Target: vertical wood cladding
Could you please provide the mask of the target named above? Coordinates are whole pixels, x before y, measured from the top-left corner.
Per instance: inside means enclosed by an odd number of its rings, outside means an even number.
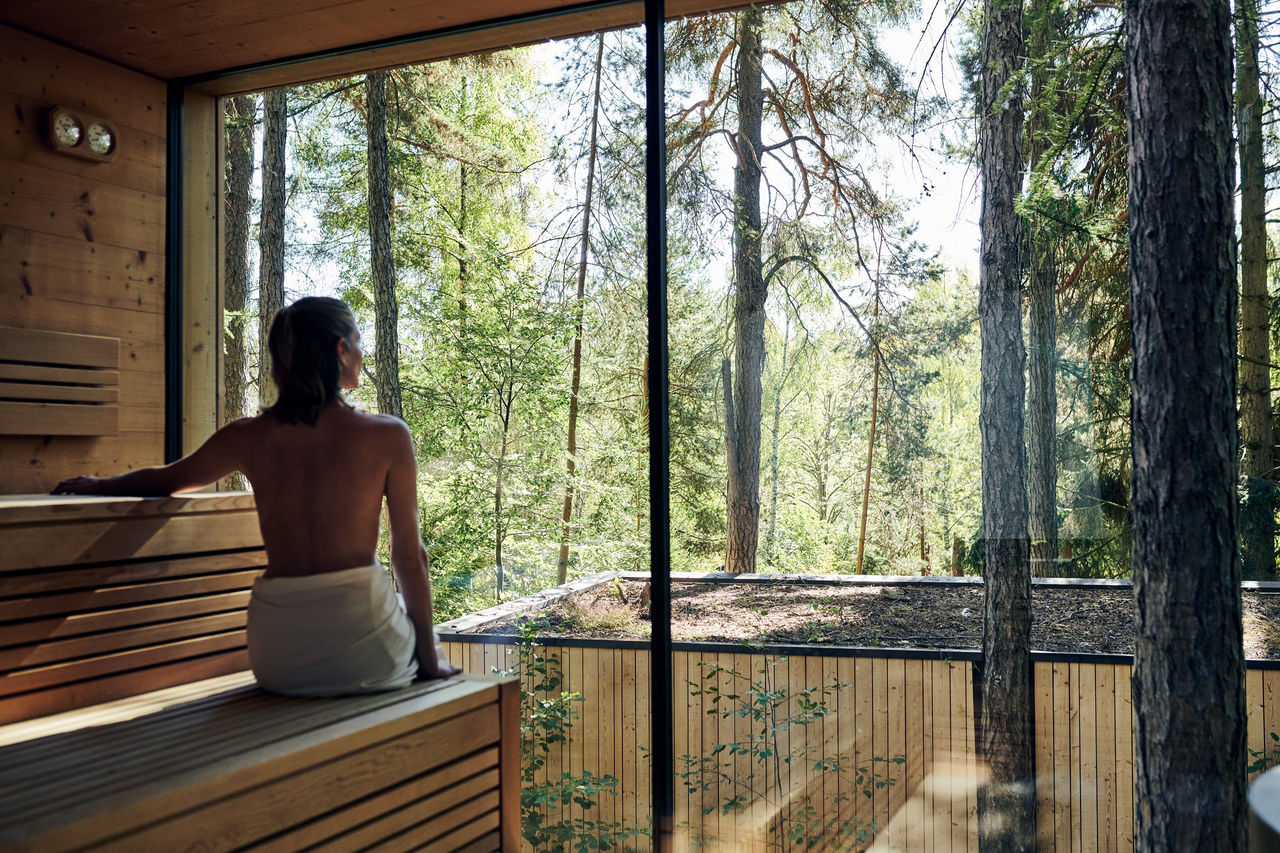
[[[122,338],[119,435],[95,437],[0,436],[0,493],[44,492],[63,478],[82,473],[106,474],[162,462],[164,413],[165,87],[162,82],[0,25],[0,325]],[[99,163],[58,154],[44,144],[41,129],[46,109],[58,105],[111,119],[119,130],[119,153],[111,163]]]

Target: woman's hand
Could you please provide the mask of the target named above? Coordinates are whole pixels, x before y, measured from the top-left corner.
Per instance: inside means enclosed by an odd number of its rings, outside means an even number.
[[[64,479],[49,493],[55,495],[89,495],[100,494],[102,479],[94,476],[81,476]]]
[[[461,668],[449,662],[443,650],[438,650],[436,654],[435,666],[426,666],[420,659],[420,672],[426,679],[443,678],[462,673]]]

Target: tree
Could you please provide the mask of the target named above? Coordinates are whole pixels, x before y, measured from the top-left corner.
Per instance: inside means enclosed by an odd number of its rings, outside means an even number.
[[[395,283],[395,268],[392,247],[392,200],[387,133],[387,104],[386,95],[387,71],[368,74],[365,79],[368,170],[368,230],[370,243],[371,273],[375,319],[376,344],[374,377],[379,412],[401,418],[403,411],[400,389],[398,332],[399,316]]]
[[[1133,356],[1133,547],[1136,642],[1134,660],[1136,851],[1245,850],[1245,707],[1236,505],[1237,440],[1235,403],[1237,302],[1234,229],[1231,106],[1232,54],[1228,5],[1135,0],[1126,4],[1130,144],[1129,247]]]
[[[280,89],[265,93],[263,100],[264,106],[262,204],[259,231],[260,262],[259,305],[259,370],[258,383],[260,404],[265,407],[274,402],[274,397],[268,341],[270,326],[275,315],[284,306],[285,228],[286,193],[285,188],[287,121],[287,91]]]
[[[248,386],[248,357],[245,336],[248,316],[250,223],[252,202],[251,190],[254,162],[253,142],[256,107],[256,97],[239,96],[227,99],[224,106],[226,129],[225,154],[225,176],[223,315],[224,378],[222,421],[224,425],[245,416]],[[243,490],[246,485],[243,475],[237,473],[228,478],[231,490]]]
[[[1270,303],[1267,272],[1266,203],[1263,119],[1265,104],[1259,87],[1259,25],[1257,0],[1236,0],[1237,65],[1236,114],[1240,169],[1240,327],[1239,418],[1243,496],[1240,511],[1241,544],[1243,575],[1250,579],[1271,580],[1276,578],[1274,468],[1269,333]]]
[[[1028,229],[1030,269],[1028,279],[1028,426],[1027,437],[1029,526],[1032,574],[1043,577],[1056,574],[1058,551],[1057,488],[1057,410],[1056,377],[1057,362],[1056,295],[1057,276],[1052,227],[1043,214],[1032,214]],[[1032,65],[1027,134],[1029,138],[1028,167],[1034,184],[1050,145],[1050,107],[1046,94],[1050,72],[1048,50],[1053,25],[1050,1],[1038,0],[1031,4],[1028,49]]]
[[[574,334],[570,386],[566,461],[567,475],[562,516],[562,530],[557,567],[557,584],[564,584],[568,578],[569,543],[572,517],[577,447],[577,427],[582,368],[583,324],[586,276],[589,250],[593,195],[597,160],[601,81],[603,71],[604,33],[599,33],[597,41],[588,148],[588,162],[584,195],[574,313]]]
[[[1024,351],[1021,322],[1021,228],[1015,205],[1021,183],[1022,127],[1021,59],[1023,52],[1021,0],[986,0],[982,47],[979,155],[983,190],[979,294],[979,319],[981,335],[981,422],[985,608],[978,751],[990,772],[990,782],[978,789],[979,838],[983,851],[1014,851],[1034,849],[1034,798],[1025,788],[1034,777],[1030,681],[1030,586],[1024,426]]]

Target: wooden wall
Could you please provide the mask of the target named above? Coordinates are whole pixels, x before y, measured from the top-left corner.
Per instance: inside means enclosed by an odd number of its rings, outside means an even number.
[[[765,827],[775,814],[809,794],[815,804],[827,802],[827,817],[875,822],[878,851],[977,851],[976,792],[980,771],[975,760],[972,697],[972,666],[968,661],[807,655],[782,658],[758,654],[679,650],[674,653],[674,750],[677,773],[684,767],[682,756],[710,756],[718,744],[743,743],[761,724],[744,717],[721,715],[711,686],[745,695],[744,684],[725,671],[767,673],[766,687],[817,701],[823,688],[840,685],[823,699],[830,712],[778,734],[777,749],[804,757],[781,765],[775,776],[758,780],[759,794],[745,811],[728,814],[714,807],[742,789],[723,784],[692,791],[676,779],[676,817],[679,849],[765,851]],[[1093,850],[1126,853],[1133,850],[1133,712],[1129,686],[1132,667],[1126,663],[1039,660],[1034,663],[1038,850],[1051,851]],[[565,690],[580,692],[579,717],[566,744],[552,746],[547,772],[553,779],[564,771],[617,777],[619,796],[600,795],[598,814],[572,808],[570,817],[648,825],[651,781],[643,751],[648,745],[648,649],[547,646],[540,651],[560,658]],[[1247,671],[1248,748],[1269,753],[1280,747],[1270,736],[1280,732],[1280,669]],[[490,642],[445,642],[452,661],[472,673],[510,669],[515,649]],[[833,757],[845,768],[871,768],[884,787],[851,786],[813,768],[816,761]],[[743,780],[751,771],[750,761],[720,752],[728,774]],[[708,681],[708,665],[723,668]],[[870,761],[903,757],[903,764]]]
[[[165,197],[166,86],[159,81],[0,25],[0,283],[0,325],[121,337],[120,433],[103,437],[0,436],[0,493],[46,492],[64,477],[85,473],[105,474],[163,462]],[[59,154],[46,147],[40,131],[44,111],[57,104],[114,120],[119,130],[118,154],[111,163],[99,163]]]

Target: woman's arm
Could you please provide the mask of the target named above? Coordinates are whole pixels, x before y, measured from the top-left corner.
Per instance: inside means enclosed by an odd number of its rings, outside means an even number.
[[[416,463],[409,428],[397,420],[390,428],[395,430],[386,488],[391,537],[391,563],[417,636],[417,657],[421,673],[428,678],[449,676],[462,671],[447,661],[435,640],[428,558],[418,530]]]
[[[51,494],[71,494],[150,497],[155,496],[167,496],[177,492],[206,486],[237,470],[242,470],[241,448],[249,418],[228,425],[213,435],[198,449],[187,457],[165,466],[144,468],[107,478],[87,476],[70,478],[61,482],[52,490]]]

